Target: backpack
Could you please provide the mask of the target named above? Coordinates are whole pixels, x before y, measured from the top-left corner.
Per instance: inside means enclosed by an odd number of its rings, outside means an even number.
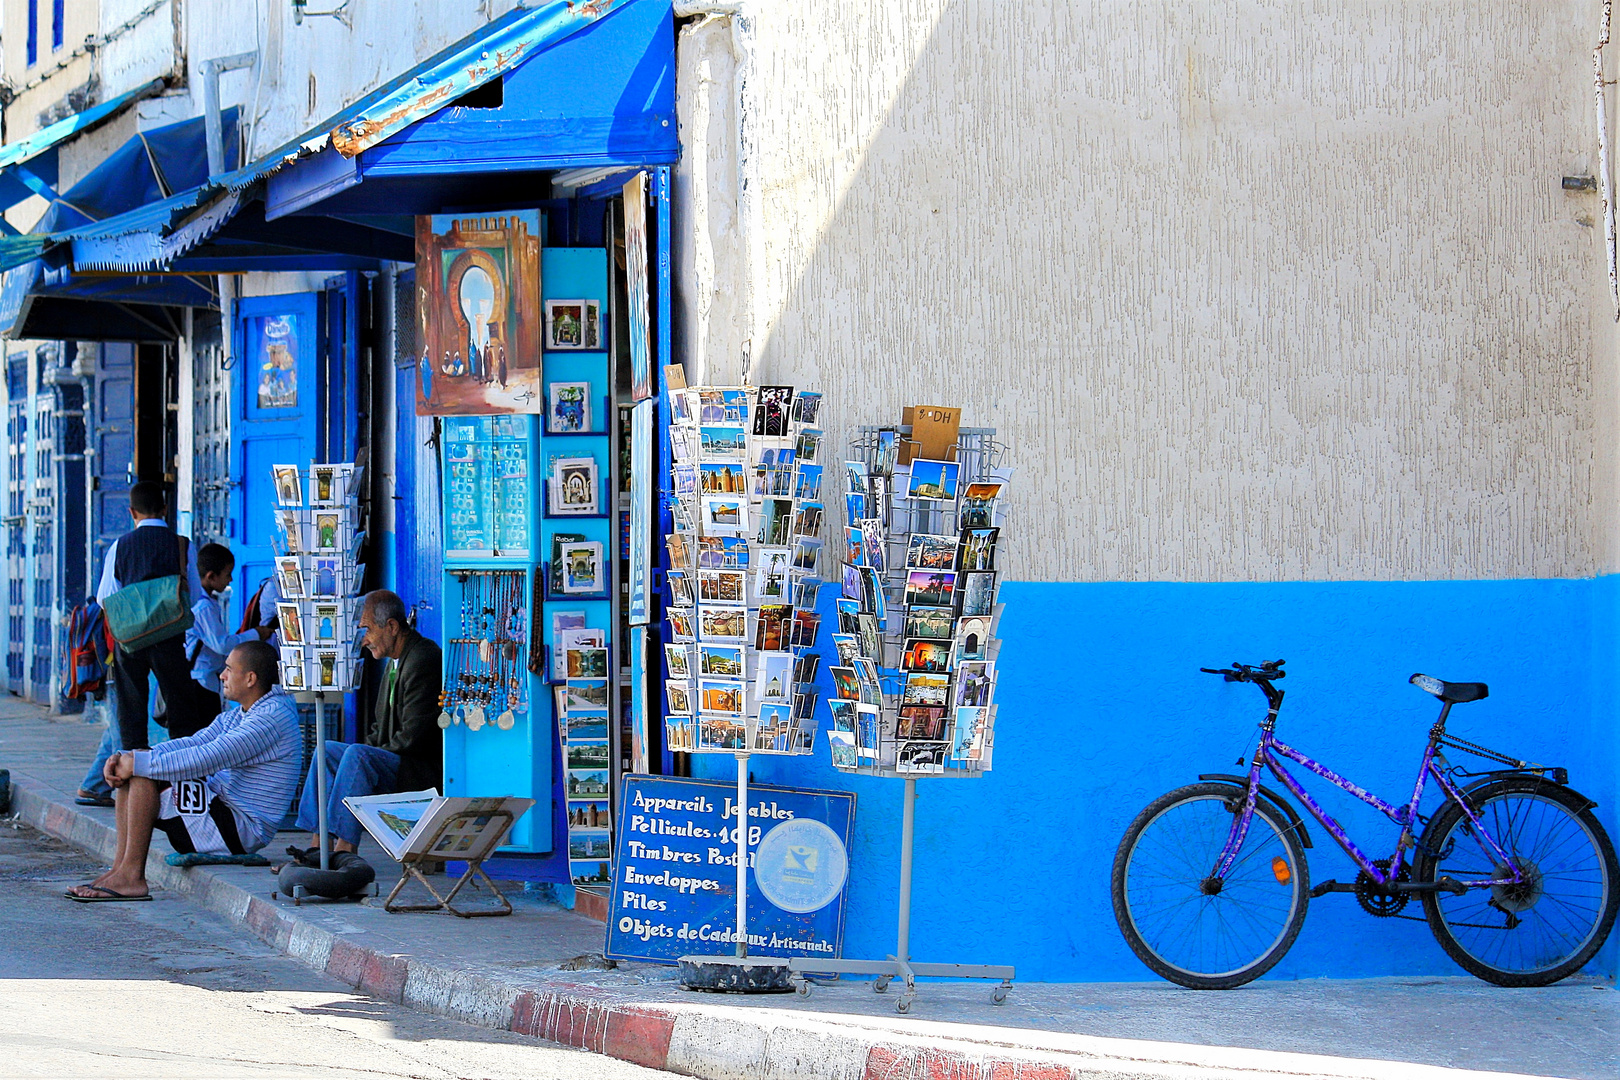
[[[70,612],[68,624],[68,669],[64,696],[69,699],[84,700],[92,696],[100,696],[105,690],[108,670],[106,665],[114,645],[101,607],[93,596]]]
[[[266,576],[260,583],[252,597],[244,604],[243,617],[237,632],[242,633],[256,629],[263,623],[261,608],[261,597],[266,587],[270,583],[270,578]]]

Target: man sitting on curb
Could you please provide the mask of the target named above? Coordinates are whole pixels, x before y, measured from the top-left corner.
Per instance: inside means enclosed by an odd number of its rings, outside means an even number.
[[[65,896],[80,903],[151,899],[144,871],[153,831],[163,829],[177,853],[246,854],[272,841],[296,788],[301,763],[302,743],[295,701],[274,685],[278,674],[278,651],[262,641],[248,641],[233,648],[220,675],[223,696],[236,704],[194,735],[161,743],[154,749],[120,753],[108,759],[105,779],[117,790],[117,856],[111,869],[91,883],[71,888]]]

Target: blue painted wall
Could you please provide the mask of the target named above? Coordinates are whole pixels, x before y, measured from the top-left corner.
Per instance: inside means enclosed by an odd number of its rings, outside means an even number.
[[[1123,942],[1110,912],[1109,871],[1118,840],[1133,815],[1152,798],[1207,771],[1228,771],[1250,751],[1264,702],[1256,689],[1198,673],[1199,666],[1285,657],[1289,662],[1279,736],[1395,802],[1407,797],[1437,702],[1405,681],[1416,670],[1454,681],[1487,681],[1491,697],[1453,710],[1449,731],[1528,759],[1569,765],[1572,785],[1601,802],[1597,814],[1615,838],[1620,730],[1615,709],[1620,578],[1591,580],[1233,584],[1004,584],[995,769],[980,781],[919,781],[912,953],[917,960],[1014,963],[1024,981],[1152,980]],[[753,758],[758,781],[858,792],[845,956],[881,957],[893,951],[901,782],[849,777],[827,766],[824,737],[812,759]],[[1419,922],[1366,917],[1348,894],[1313,900],[1299,941],[1270,978],[1461,974]],[[1382,858],[1394,847],[1393,824],[1314,778],[1307,787]],[[1313,823],[1312,878],[1353,879],[1354,867]],[[707,776],[735,775],[729,759],[699,758],[694,771]],[[1612,938],[1590,969],[1615,976],[1618,943]]]

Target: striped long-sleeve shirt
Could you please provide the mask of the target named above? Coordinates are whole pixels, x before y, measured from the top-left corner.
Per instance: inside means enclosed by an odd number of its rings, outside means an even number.
[[[238,706],[221,713],[211,724],[193,735],[164,742],[151,749],[134,751],[133,774],[166,781],[207,778],[208,784],[236,812],[243,848],[253,852],[272,840],[297,788],[302,756],[302,741],[295,700],[277,687],[244,710]]]

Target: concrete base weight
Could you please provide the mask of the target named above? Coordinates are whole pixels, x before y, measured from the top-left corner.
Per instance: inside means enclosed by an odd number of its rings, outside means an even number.
[[[787,993],[795,990],[785,959],[772,957],[693,956],[679,958],[680,983],[688,989],[718,992],[745,993]]]

